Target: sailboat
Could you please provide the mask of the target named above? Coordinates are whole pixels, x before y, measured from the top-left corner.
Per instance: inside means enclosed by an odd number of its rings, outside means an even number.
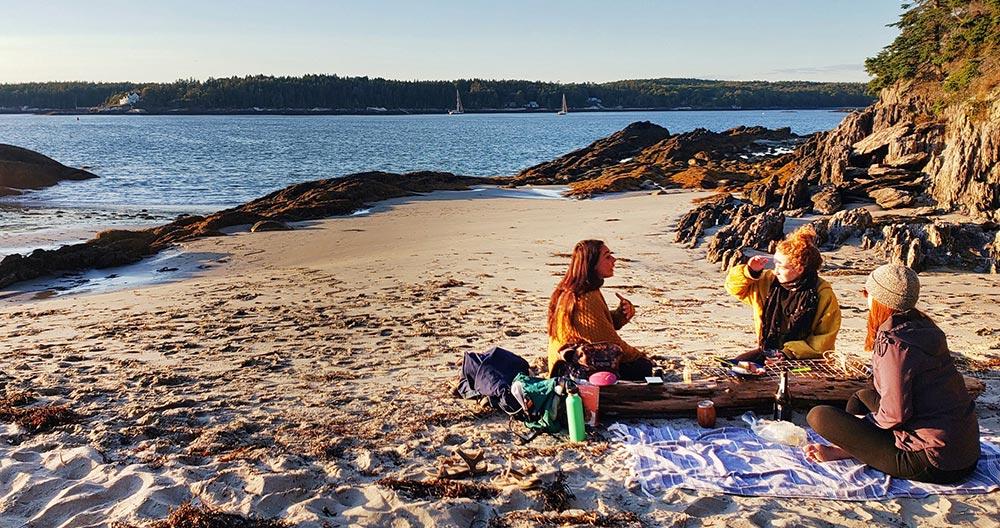
[[[562,105],[561,110],[556,114],[559,115],[566,115],[568,112],[568,108],[566,100],[565,94],[563,94],[562,99]]]
[[[463,114],[464,110],[458,89],[456,89],[456,108],[453,110],[449,110],[448,114],[452,115],[459,114]]]

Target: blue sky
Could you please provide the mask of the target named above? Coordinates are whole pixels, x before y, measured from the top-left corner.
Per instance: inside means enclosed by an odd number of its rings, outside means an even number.
[[[579,82],[661,77],[739,80],[867,81],[862,63],[893,41],[899,30],[886,26],[897,21],[902,11],[898,0],[768,0],[526,1],[342,0],[320,1],[290,0],[171,0],[157,3],[116,0],[0,0],[0,11],[6,14],[0,38],[0,83],[40,81],[109,81],[168,82],[183,78],[201,79],[258,74],[298,76],[309,73],[414,80],[473,78]]]

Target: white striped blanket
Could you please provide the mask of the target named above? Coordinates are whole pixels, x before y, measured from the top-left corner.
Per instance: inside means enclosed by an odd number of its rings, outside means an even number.
[[[953,485],[935,485],[892,478],[853,459],[822,463],[814,463],[807,460],[801,448],[784,446],[761,439],[748,428],[728,427],[714,429],[631,426],[615,423],[607,429],[630,455],[632,473],[646,493],[653,494],[673,488],[715,491],[734,495],[837,499],[842,500],[867,500],[903,497],[920,498],[931,495],[987,493],[1000,489],[1000,449],[991,442],[982,441],[982,454],[976,471],[964,482]],[[806,429],[810,442],[827,443],[810,429]]]

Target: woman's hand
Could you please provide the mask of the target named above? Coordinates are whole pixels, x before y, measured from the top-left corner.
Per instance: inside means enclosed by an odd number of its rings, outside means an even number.
[[[747,267],[756,274],[761,272],[769,264],[770,258],[766,256],[761,255],[757,255],[750,258],[747,263]]]
[[[615,294],[618,298],[620,300],[620,304],[618,310],[624,317],[626,323],[632,319],[635,313],[635,309],[633,304],[629,300],[625,298],[619,293],[615,292]]]

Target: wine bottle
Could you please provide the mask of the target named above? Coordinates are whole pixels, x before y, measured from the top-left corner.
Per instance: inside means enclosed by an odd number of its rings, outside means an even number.
[[[774,409],[774,420],[791,421],[792,415],[792,400],[788,385],[788,372],[783,370],[780,374],[778,389],[775,394]]]

